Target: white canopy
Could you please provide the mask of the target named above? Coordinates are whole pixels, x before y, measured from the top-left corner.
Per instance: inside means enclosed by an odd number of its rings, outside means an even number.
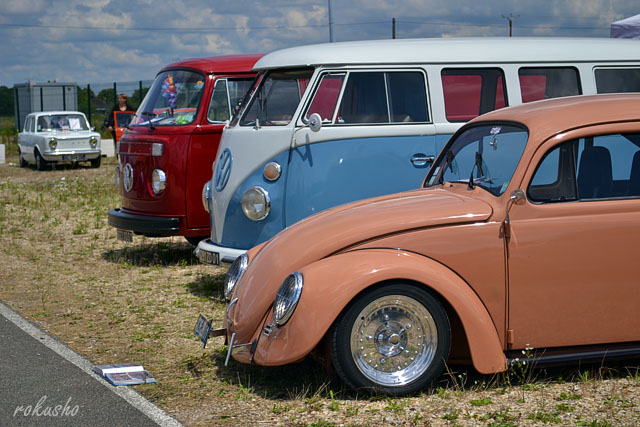
[[[625,38],[640,39],[640,14],[614,22],[611,24],[611,28],[610,37],[615,38]]]

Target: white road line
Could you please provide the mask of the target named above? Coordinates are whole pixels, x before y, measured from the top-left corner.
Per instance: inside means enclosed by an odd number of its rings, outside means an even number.
[[[164,411],[143,397],[134,390],[125,386],[117,387],[111,385],[92,371],[93,365],[90,361],[72,350],[52,337],[42,331],[19,314],[0,302],[0,314],[10,321],[15,325],[56,353],[98,381],[111,391],[119,396],[159,425],[163,427],[167,427],[182,426],[179,422]]]

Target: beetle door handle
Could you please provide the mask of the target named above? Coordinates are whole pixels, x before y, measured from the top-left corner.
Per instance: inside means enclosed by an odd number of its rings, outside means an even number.
[[[414,166],[418,167],[422,167],[434,162],[435,158],[434,156],[429,156],[422,153],[417,153],[412,156],[410,160],[413,164]]]

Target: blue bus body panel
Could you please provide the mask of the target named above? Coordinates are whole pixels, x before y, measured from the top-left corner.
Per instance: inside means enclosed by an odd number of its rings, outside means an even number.
[[[413,189],[420,187],[432,163],[415,167],[410,158],[415,155],[436,156],[436,136],[396,136],[392,137],[362,138],[328,141],[305,145],[292,150],[289,166],[285,203],[285,224],[288,226],[305,217],[328,208],[352,201]]]

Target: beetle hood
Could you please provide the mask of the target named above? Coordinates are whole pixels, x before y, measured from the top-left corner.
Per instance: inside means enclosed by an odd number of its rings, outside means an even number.
[[[492,208],[488,203],[466,195],[455,193],[441,188],[415,190],[352,203],[330,209],[307,218],[282,231],[269,241],[249,252],[249,266],[243,275],[237,292],[238,302],[234,323],[239,326],[243,325],[255,327],[269,308],[281,283],[291,273],[313,262],[353,246],[380,238],[415,230],[452,224],[470,223],[488,219],[492,213]]]

